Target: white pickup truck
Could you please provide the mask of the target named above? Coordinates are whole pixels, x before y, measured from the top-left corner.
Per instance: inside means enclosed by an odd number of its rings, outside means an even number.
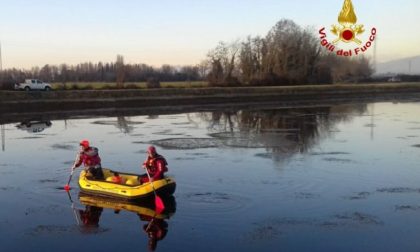
[[[23,83],[16,83],[14,87],[16,91],[17,90],[23,90],[27,91],[34,90],[43,90],[48,91],[52,89],[52,86],[48,83],[46,83],[36,79],[25,79],[25,82]]]

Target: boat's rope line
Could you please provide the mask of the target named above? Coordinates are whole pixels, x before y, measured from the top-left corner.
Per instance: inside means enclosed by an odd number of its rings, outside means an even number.
[[[93,183],[89,183],[96,186],[102,189],[109,189],[120,190],[124,190],[121,188],[113,187],[109,187],[105,188],[99,185],[100,184]],[[143,186],[146,185],[145,183]]]

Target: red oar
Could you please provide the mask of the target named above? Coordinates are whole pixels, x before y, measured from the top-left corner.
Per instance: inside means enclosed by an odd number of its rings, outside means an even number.
[[[69,191],[70,189],[70,185],[69,185],[73,174],[74,172],[74,170],[72,170],[67,184],[64,186],[64,190]]]
[[[158,214],[162,213],[165,208],[164,204],[162,200],[156,193],[156,191],[154,187],[153,183],[146,167],[146,173],[149,179],[149,181],[153,189],[154,194],[155,198],[155,203],[156,211]]]
[[[77,161],[78,163],[79,157],[79,153],[76,157],[74,164],[72,168],[72,170],[70,176],[68,180],[68,183],[64,186],[64,190],[69,191],[70,189],[70,185],[69,185],[71,181],[73,173],[74,173],[74,171],[73,167],[75,167],[76,163]]]

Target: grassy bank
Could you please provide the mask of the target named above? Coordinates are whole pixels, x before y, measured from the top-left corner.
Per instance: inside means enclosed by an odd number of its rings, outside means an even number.
[[[70,82],[66,83],[52,83],[53,89],[58,90],[97,90],[116,89],[117,86],[115,82]],[[162,88],[193,88],[208,87],[208,83],[204,81],[182,81],[178,82],[160,82]],[[146,82],[128,82],[124,84],[124,88],[129,89],[146,89],[147,87]]]

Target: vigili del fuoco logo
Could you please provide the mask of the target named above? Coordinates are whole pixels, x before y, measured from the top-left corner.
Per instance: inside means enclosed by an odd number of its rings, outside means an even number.
[[[335,52],[339,56],[354,56],[359,55],[366,52],[372,45],[375,39],[377,31],[376,28],[371,28],[369,37],[367,41],[361,41],[363,40],[359,37],[366,32],[363,24],[357,24],[357,17],[351,0],[345,0],[341,11],[338,18],[339,25],[334,24],[330,30],[332,34],[336,36],[336,38],[330,42],[327,38],[326,28],[324,27],[319,30],[319,33],[321,41],[321,45],[331,52]],[[339,44],[341,43],[347,44],[352,47],[349,49],[339,49]]]

